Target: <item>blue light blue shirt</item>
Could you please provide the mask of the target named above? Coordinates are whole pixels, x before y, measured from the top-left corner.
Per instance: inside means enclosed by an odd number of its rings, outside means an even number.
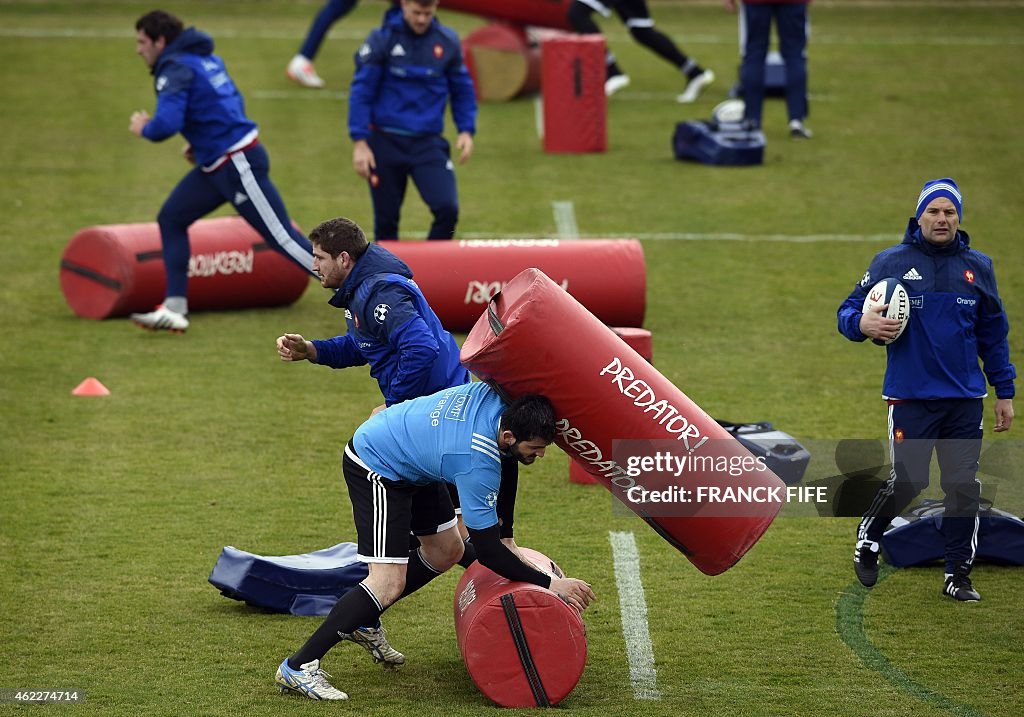
[[[501,478],[501,456],[497,442],[500,417],[507,406],[489,385],[478,382],[454,387],[423,397],[405,401],[377,414],[358,428],[352,441],[358,456],[372,470],[388,480],[403,480],[418,484],[446,482],[458,487],[464,522],[469,529],[482,530],[498,524],[496,507]]]

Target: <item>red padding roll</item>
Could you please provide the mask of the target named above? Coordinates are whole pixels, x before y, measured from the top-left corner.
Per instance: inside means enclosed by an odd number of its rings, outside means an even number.
[[[572,0],[444,0],[442,7],[443,11],[457,11],[497,20],[502,20],[513,24],[571,30],[567,17],[567,12]]]
[[[90,226],[77,232],[66,247],[60,263],[61,288],[68,305],[78,316],[101,319],[152,310],[164,297],[166,283],[159,230],[156,223]],[[190,248],[188,299],[190,311],[277,306],[289,304],[297,300],[309,284],[309,275],[269,246],[257,232],[239,216],[199,220],[189,228]]]
[[[540,86],[540,48],[530,45],[523,28],[502,23],[491,23],[471,32],[463,39],[462,44],[466,64],[474,83],[477,97],[482,100],[509,100],[518,96],[536,92]]]
[[[617,326],[641,326],[644,318],[646,294],[646,271],[641,243],[636,240],[522,240],[435,242],[387,242],[386,247],[410,266],[416,282],[448,331],[468,331],[476,322],[491,296],[502,288],[504,283],[526,268],[539,268],[563,287],[602,321]],[[613,269],[615,280],[609,280],[609,272]]]
[[[619,327],[611,327],[613,332],[632,348],[643,358],[648,361],[652,361],[653,353],[652,335],[650,331],[641,328]],[[586,467],[574,459],[569,460],[569,480],[574,483],[586,485],[598,484],[596,477],[588,471]]]
[[[604,38],[600,35],[579,35],[559,34],[544,39],[541,43],[542,64],[541,75],[544,132],[543,147],[546,153],[573,153],[604,152],[607,147],[607,104],[604,86],[606,75]]]
[[[464,573],[456,589],[454,609],[456,633],[460,650],[471,678],[483,694],[502,707],[528,707],[556,705],[572,691],[584,671],[587,653],[585,626],[578,612],[549,590],[529,583],[511,582],[475,562]],[[543,554],[526,548],[519,548],[542,571],[561,574],[553,562]]]
[[[482,379],[494,383],[513,399],[529,393],[545,394],[553,403],[558,419],[556,443],[573,458],[583,463],[599,481],[706,574],[720,574],[738,561],[764,533],[781,507],[781,501],[743,501],[724,503],[665,505],[666,511],[629,500],[629,489],[635,486],[661,490],[665,484],[647,482],[651,474],[630,475],[615,456],[613,442],[617,439],[662,439],[690,455],[710,457],[712,469],[717,458],[755,461],[746,449],[625,342],[540,271],[531,268],[509,282],[469,334],[460,354],[464,365]],[[679,484],[692,490],[699,485],[760,491],[761,497],[785,494],[785,484],[767,468],[758,470],[737,467],[738,473],[688,472],[676,477]]]

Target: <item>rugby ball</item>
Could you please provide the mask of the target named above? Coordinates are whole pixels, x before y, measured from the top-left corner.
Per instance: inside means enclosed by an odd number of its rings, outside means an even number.
[[[896,335],[887,341],[872,339],[873,343],[880,345],[886,345],[898,340],[905,330],[910,319],[910,302],[908,294],[905,288],[897,279],[889,277],[878,281],[869,291],[864,300],[862,311],[864,313],[876,309],[880,306],[889,305],[883,313],[885,317],[900,321],[900,327]]]

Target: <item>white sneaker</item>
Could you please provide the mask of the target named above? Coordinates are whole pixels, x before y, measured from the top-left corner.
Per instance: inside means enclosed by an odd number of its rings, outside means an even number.
[[[368,651],[373,658],[375,663],[381,663],[386,667],[397,667],[405,663],[405,656],[390,645],[383,627],[376,628],[359,628],[344,638],[356,643]]]
[[[315,700],[348,700],[348,694],[333,687],[326,679],[331,676],[319,667],[319,660],[314,660],[301,666],[299,670],[292,669],[285,658],[276,672],[275,679],[282,693],[291,691]]]
[[[714,81],[715,77],[714,73],[710,70],[705,71],[689,80],[684,90],[676,99],[678,103],[693,103],[699,96],[705,87],[709,86]]]
[[[623,74],[615,75],[607,79],[604,86],[606,96],[609,97],[630,84],[630,76]]]
[[[138,326],[151,331],[166,330],[175,333],[184,333],[189,326],[189,320],[185,315],[172,311],[161,304],[154,311],[146,313],[132,313],[129,318]]]
[[[311,61],[302,55],[295,55],[289,63],[286,72],[287,77],[298,84],[305,87],[318,89],[325,87],[325,81],[319,77],[315,70]]]
[[[803,124],[801,120],[794,119],[789,121],[788,127],[792,138],[805,139],[809,139],[813,137],[813,132]]]

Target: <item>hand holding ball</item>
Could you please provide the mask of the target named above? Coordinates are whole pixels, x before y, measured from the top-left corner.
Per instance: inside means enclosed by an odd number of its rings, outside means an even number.
[[[869,291],[863,303],[861,325],[861,331],[877,345],[887,345],[900,338],[907,326],[910,316],[910,302],[908,294],[904,286],[894,278],[885,278],[876,283]]]

